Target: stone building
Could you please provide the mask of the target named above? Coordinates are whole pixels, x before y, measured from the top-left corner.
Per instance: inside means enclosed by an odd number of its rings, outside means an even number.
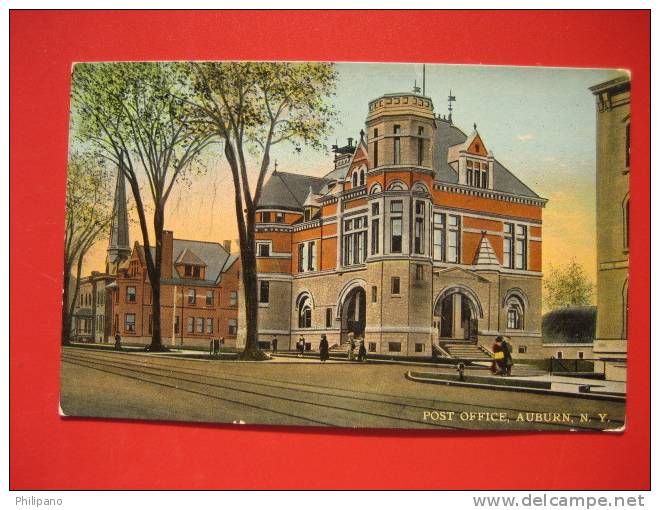
[[[497,334],[509,334],[517,352],[541,357],[541,245],[542,211],[546,202],[508,170],[489,150],[475,127],[468,136],[449,119],[436,116],[431,98],[414,93],[388,94],[369,102],[366,123],[358,141],[334,149],[334,167],[323,178],[275,171],[266,182],[257,209],[257,266],[259,282],[259,341],[278,336],[278,348],[292,347],[302,333],[311,349],[317,349],[321,334],[327,334],[330,345],[345,343],[350,332],[363,337],[369,352],[395,356],[432,356],[432,352],[472,346],[477,353],[491,346]],[[244,341],[244,316],[239,317],[239,345]]]
[[[630,77],[624,75],[589,88],[596,98],[597,120],[597,172],[596,187],[597,209],[597,304],[598,312],[594,356],[600,359],[599,368],[605,372],[606,379],[626,380],[628,305],[629,219],[630,123]]]
[[[107,286],[114,282],[115,276],[93,270],[90,275],[80,279],[78,297],[74,310],[72,323],[73,333],[72,340],[80,342],[107,342],[111,334],[111,328],[105,317],[111,317],[111,304],[107,299]]]
[[[188,347],[208,347],[210,340],[216,338],[225,339],[225,346],[234,346],[237,328],[239,257],[231,252],[231,242],[218,243],[178,239],[174,239],[172,231],[164,231],[162,244],[161,293],[161,330],[163,344],[167,346]],[[152,326],[152,291],[147,272],[143,246],[136,242],[129,258],[127,267],[119,269],[112,290],[112,334],[119,333],[125,343],[147,344],[151,342]]]

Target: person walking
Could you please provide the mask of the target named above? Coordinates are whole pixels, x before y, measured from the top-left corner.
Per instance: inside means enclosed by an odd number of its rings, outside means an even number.
[[[503,341],[503,336],[497,336],[494,344],[492,348],[493,354],[493,360],[491,366],[491,373],[498,375],[502,375],[504,366],[503,362],[505,356],[502,343]]]
[[[502,351],[504,355],[502,362],[502,375],[507,376],[511,376],[512,366],[513,368],[512,346],[508,337],[503,337],[502,342]]]
[[[302,358],[304,354],[305,346],[305,340],[303,335],[301,335],[298,342],[298,352],[299,350],[298,357],[301,358]]]
[[[117,332],[115,336],[114,338],[115,340],[114,346],[114,350],[121,350],[121,336]]]
[[[278,341],[276,336],[275,334],[272,340],[272,351],[273,353],[277,352],[277,345]]]
[[[362,339],[359,346],[358,355],[358,361],[362,362],[366,361],[367,352],[365,347],[365,343]]]
[[[321,340],[319,346],[320,359],[321,363],[324,363],[329,357],[329,346],[327,338],[325,334],[321,334]]]

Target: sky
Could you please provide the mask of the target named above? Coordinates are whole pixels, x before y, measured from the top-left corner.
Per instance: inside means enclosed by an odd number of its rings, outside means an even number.
[[[469,135],[475,122],[485,145],[498,160],[538,194],[549,200],[543,213],[543,271],[566,263],[575,258],[595,284],[596,270],[595,191],[596,156],[595,151],[596,114],[594,98],[588,88],[620,74],[617,70],[525,67],[434,65],[426,65],[426,95],[432,98],[436,114],[446,115],[449,90],[456,98],[453,108],[453,123]],[[220,241],[237,238],[231,178],[228,166],[221,156],[220,147],[214,147],[206,155],[206,173],[176,187],[167,205],[165,228],[174,231],[174,238]],[[366,119],[368,102],[385,93],[412,91],[415,82],[422,87],[422,64],[339,63],[337,90],[334,102],[338,111],[338,122],[328,140],[328,147],[338,141],[342,146],[348,137],[357,139]],[[270,161],[277,160],[278,170],[322,176],[332,169],[332,153],[304,148],[299,154],[289,146],[274,146]],[[91,249],[85,261],[85,272],[104,269],[106,241],[102,240]],[[135,240],[142,241],[136,217],[131,223],[131,245]]]

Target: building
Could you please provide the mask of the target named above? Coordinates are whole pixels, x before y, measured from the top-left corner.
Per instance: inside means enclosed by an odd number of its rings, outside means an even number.
[[[230,253],[231,244],[228,240],[222,244],[210,242],[174,239],[172,231],[164,231],[162,243],[161,294],[161,328],[163,344],[168,346],[187,347],[208,347],[210,339],[223,338],[227,346],[235,345],[237,325],[239,258]],[[152,292],[147,272],[143,246],[136,242],[125,267],[118,270],[115,284],[112,288],[112,332],[120,334],[124,343],[146,344],[151,343],[152,325]]]
[[[72,323],[73,333],[72,340],[82,342],[107,342],[111,334],[111,328],[105,317],[111,317],[111,304],[107,299],[107,286],[115,280],[114,276],[96,271],[92,271],[90,275],[80,279],[78,297],[74,310]]]
[[[589,88],[596,98],[597,120],[597,172],[596,187],[597,209],[597,303],[598,313],[593,355],[601,360],[599,368],[603,370],[607,379],[626,380],[627,338],[629,239],[629,197],[630,145],[630,78],[625,75]]]
[[[330,345],[345,343],[350,332],[364,336],[368,352],[396,356],[431,356],[434,349],[470,344],[490,348],[497,334],[509,334],[515,349],[530,356],[542,356],[541,325],[541,260],[542,212],[545,202],[493,156],[475,127],[469,136],[453,124],[451,117],[436,117],[431,98],[415,93],[387,94],[369,102],[366,124],[357,142],[334,148],[334,167],[323,178],[275,171],[266,182],[257,209],[257,267],[259,282],[259,341],[267,341],[277,334],[279,347],[291,347],[302,333],[312,349],[317,349],[321,334],[327,334]],[[243,342],[244,328],[239,325],[239,344]]]

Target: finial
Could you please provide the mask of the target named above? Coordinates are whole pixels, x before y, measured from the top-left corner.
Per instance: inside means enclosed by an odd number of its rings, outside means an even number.
[[[414,82],[413,92],[419,94],[421,90],[417,85],[416,79]]]
[[[450,88],[448,99],[448,115],[447,119],[451,125],[452,123],[452,115],[453,107],[452,103],[456,101],[456,97],[452,95],[452,92]]]
[[[364,129],[361,129],[359,133],[360,135],[360,141],[362,142],[364,139],[365,132]]]
[[[473,125],[475,132],[477,130],[477,126],[476,121]]]

